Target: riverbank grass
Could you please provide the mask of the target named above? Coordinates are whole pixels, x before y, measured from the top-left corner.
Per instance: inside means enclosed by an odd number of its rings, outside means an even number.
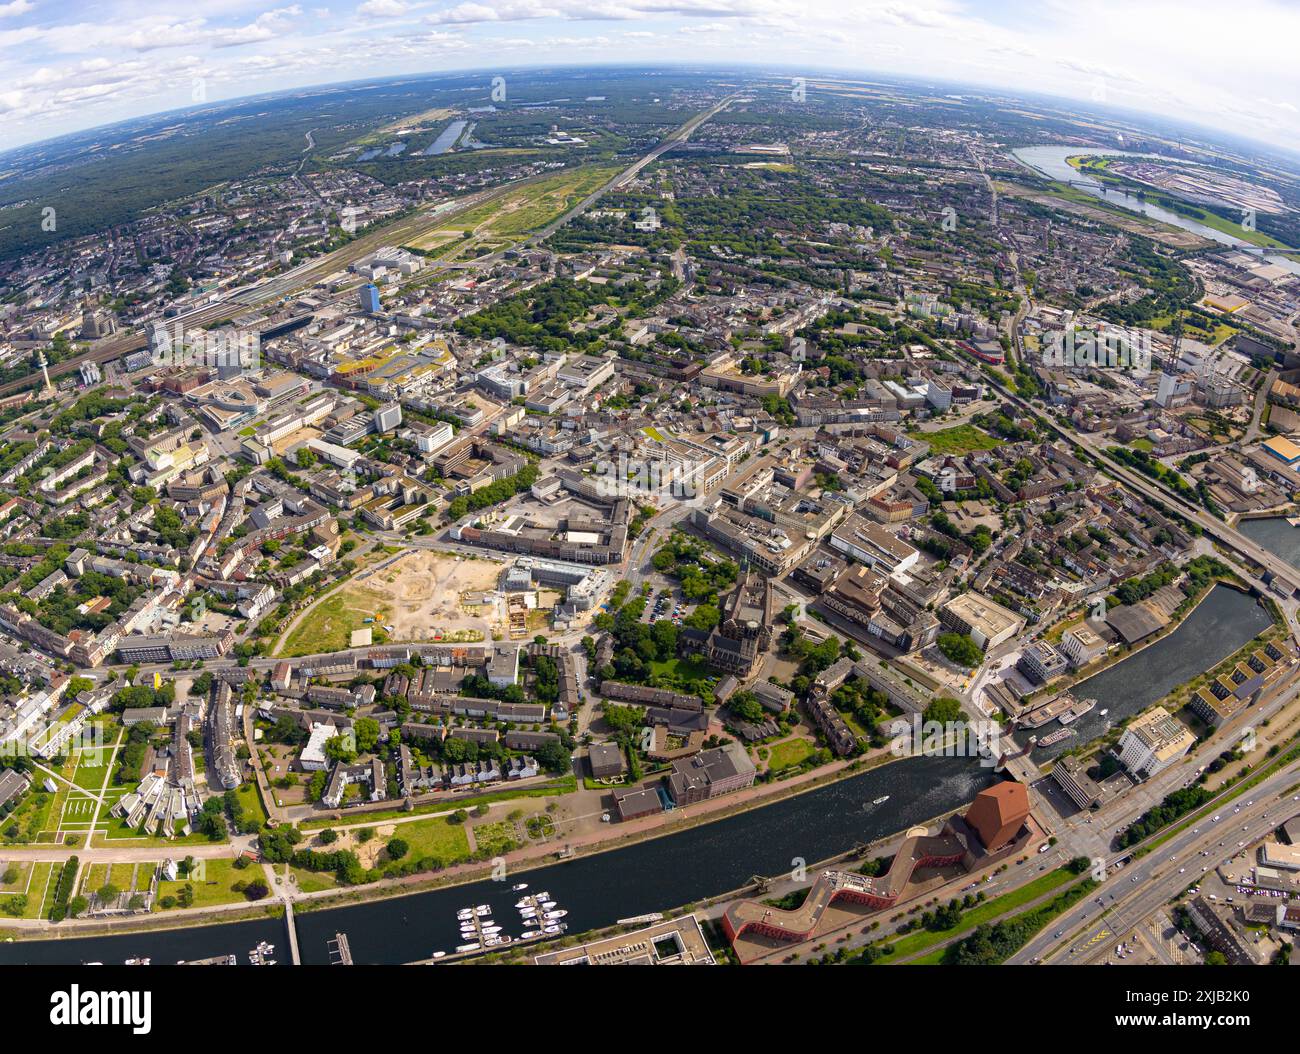
[[[1041,875],[1027,884],[963,912],[957,926],[940,930],[918,930],[897,939],[881,941],[879,947],[889,946],[890,951],[879,956],[874,962],[887,965],[909,959],[925,949],[972,931],[978,926],[1041,897],[1076,878],[1075,874],[1064,868],[1059,868]]]
[[[253,879],[264,879],[261,869],[234,869],[234,860],[216,859],[205,859],[198,862],[194,873],[187,877],[182,877],[175,881],[160,881],[154,911],[173,910],[181,906],[183,891],[187,886],[192,890],[192,901],[189,906],[196,908],[208,907],[246,900],[242,892],[230,888],[238,881],[248,882]],[[162,902],[167,897],[174,898],[176,902],[172,908],[163,907]]]

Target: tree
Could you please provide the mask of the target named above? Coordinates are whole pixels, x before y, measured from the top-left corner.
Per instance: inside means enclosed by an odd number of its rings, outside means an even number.
[[[764,709],[752,691],[737,692],[727,702],[727,706],[734,715],[741,720],[752,723],[763,721],[765,714]]]
[[[333,828],[328,828],[321,831],[320,836],[320,841],[325,845],[333,844],[338,838],[338,834]]]
[[[361,717],[354,721],[353,730],[357,751],[364,754],[373,752],[379,741],[380,727],[375,719],[367,717]]]
[[[571,766],[570,751],[559,742],[549,742],[544,744],[535,751],[535,756],[541,766],[550,772],[559,773],[567,771]]]
[[[309,799],[313,801],[319,800],[323,795],[326,789],[328,777],[324,770],[318,770],[313,773],[308,788]]]
[[[409,849],[408,843],[403,839],[395,837],[389,840],[385,848],[388,856],[391,860],[396,860],[400,859],[406,855]]]
[[[924,720],[928,722],[933,721],[945,724],[954,723],[960,720],[962,716],[960,702],[952,697],[935,697],[926,708],[923,715]]]
[[[939,636],[938,645],[942,653],[951,661],[959,665],[969,668],[979,667],[983,660],[983,652],[970,636],[956,633],[944,633]]]
[[[346,764],[352,764],[356,759],[357,753],[353,746],[355,742],[355,737],[350,738],[342,735],[337,735],[325,740],[324,751],[329,760]]]

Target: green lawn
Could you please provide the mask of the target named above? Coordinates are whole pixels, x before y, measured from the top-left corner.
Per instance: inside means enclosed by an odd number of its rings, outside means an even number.
[[[296,886],[299,891],[305,893],[310,893],[339,888],[335,875],[328,872],[314,872],[299,868],[289,868],[295,879]]]
[[[891,944],[894,951],[875,960],[880,964],[888,964],[913,955],[937,943],[949,940],[1022,905],[1032,901],[1073,880],[1078,877],[1062,867],[1039,876],[1031,882],[964,912],[958,925],[951,929],[940,931],[918,930],[897,939],[883,942]]]
[[[92,846],[101,847],[114,842],[134,842],[138,845],[164,847],[214,844],[207,836],[196,832],[189,835],[178,834],[173,838],[150,834],[143,835],[137,830],[128,826],[121,817],[107,815],[107,804],[101,812],[95,835],[92,841]]]
[[[0,894],[9,894],[26,891],[32,865],[31,861],[0,861]],[[11,870],[17,872],[13,882],[4,882],[4,874]]]
[[[696,656],[661,661],[657,660],[648,663],[652,674],[662,677],[671,677],[680,683],[711,677],[711,671],[708,662]]]
[[[469,841],[463,825],[450,822],[444,816],[430,819],[395,825],[395,832],[391,837],[400,837],[410,847],[408,856],[417,859],[429,856],[439,857],[446,865],[469,858]]]
[[[775,772],[800,764],[814,753],[814,747],[806,740],[797,738],[784,741],[771,747],[770,752],[770,769]]]
[[[255,782],[250,781],[242,784],[234,791],[246,815],[257,819],[260,826],[266,823],[268,816]]]
[[[3,867],[18,866],[22,873],[19,881],[4,888],[0,895],[0,927],[6,917],[33,919],[43,917],[47,890],[55,864],[50,862],[25,862],[17,865],[7,864]]]
[[[995,448],[1001,441],[971,424],[964,424],[958,426],[933,432],[910,432],[910,436],[929,444],[934,455],[955,455]]]
[[[176,896],[185,885],[189,884],[194,890],[193,907],[203,907],[231,903],[245,900],[243,893],[230,889],[233,883],[241,880],[246,883],[254,879],[265,881],[264,873],[260,867],[234,868],[234,860],[206,859],[199,862],[201,866],[199,874],[173,881],[160,881],[155,906],[156,911],[171,910],[160,907],[163,896]]]
[[[440,795],[415,805],[414,810],[397,809],[385,810],[365,814],[369,823],[380,823],[388,820],[409,818],[413,813],[442,812],[452,809],[469,809],[479,804],[523,798],[545,797],[556,796],[577,791],[577,777],[571,773],[551,781],[545,786],[507,789],[450,801]],[[325,819],[305,820],[297,824],[299,830],[316,830],[337,826],[337,820]]]

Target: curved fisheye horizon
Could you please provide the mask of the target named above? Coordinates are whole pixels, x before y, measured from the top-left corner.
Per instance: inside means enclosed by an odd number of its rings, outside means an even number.
[[[247,0],[189,4],[184,15],[159,13],[134,0],[10,0],[0,6],[0,102],[5,148],[183,107],[201,80],[213,101],[382,76],[451,73],[485,66],[484,53],[502,66],[626,63],[761,61],[780,66],[805,64],[889,76],[941,77],[977,86],[1095,101],[1103,92],[1115,105],[1273,141],[1294,151],[1300,143],[1295,70],[1287,48],[1300,34],[1300,10],[1282,0],[1247,0],[1233,7],[1230,26],[1250,47],[1220,47],[1226,17],[1220,5],[1203,2],[1132,5],[1111,0],[1086,6],[1006,0],[930,0],[906,5],[874,0],[845,9],[800,0],[726,0],[710,3],[568,0],[493,3],[393,0],[272,6]]]
[[[468,89],[479,88],[484,99],[490,99],[492,77],[499,75],[534,75],[552,71],[592,75],[607,70],[642,70],[661,75],[675,71],[730,70],[743,77],[773,76],[819,78],[832,87],[837,81],[878,82],[932,86],[955,91],[1032,100],[1041,105],[1126,118],[1148,125],[1163,125],[1173,133],[1184,132],[1261,148],[1293,158],[1300,156],[1300,140],[1278,139],[1275,127],[1268,133],[1252,126],[1243,130],[1239,123],[1220,128],[1188,117],[1185,113],[1167,114],[1142,107],[1140,98],[1125,105],[1108,97],[1103,79],[1097,78],[1031,91],[1012,89],[1003,84],[956,80],[945,77],[909,75],[862,68],[784,64],[679,62],[661,64],[596,62],[561,64],[550,63],[514,66],[468,66],[344,80],[333,80],[208,98],[208,82],[198,79],[191,84],[191,94],[204,96],[164,110],[147,111],[10,145],[0,142],[0,158],[71,136],[93,136],[119,127],[199,114],[205,110],[234,107],[264,99],[325,93],[362,86],[407,82],[471,79]]]

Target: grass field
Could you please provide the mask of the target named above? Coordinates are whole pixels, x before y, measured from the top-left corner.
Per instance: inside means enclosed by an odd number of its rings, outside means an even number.
[[[411,244],[416,249],[436,252],[441,249],[488,248],[518,239],[545,226],[600,187],[619,171],[619,166],[591,165],[560,171],[544,179],[519,187],[447,220]]]
[[[707,678],[711,676],[711,671],[707,662],[696,656],[681,658],[675,658],[664,661],[655,660],[649,663],[652,674],[664,677],[670,677],[682,682]]]
[[[234,882],[241,880],[246,883],[254,879],[264,880],[264,874],[260,868],[249,867],[242,870],[233,868],[233,860],[207,859],[199,861],[200,869],[188,878],[159,882],[155,911],[170,910],[160,907],[164,896],[178,896],[180,890],[187,884],[192,886],[194,894],[192,907],[204,907],[246,900],[242,892],[234,891],[231,887]]]
[[[1078,877],[1061,867],[1041,876],[1017,889],[987,901],[963,913],[958,926],[940,931],[918,930],[897,939],[885,942],[892,945],[892,952],[876,960],[877,964],[888,964],[913,956],[927,948],[974,930],[979,925],[1043,896]]]
[[[133,847],[164,846],[170,847],[213,844],[206,835],[198,833],[183,835],[178,832],[175,837],[169,839],[163,836],[151,834],[142,836],[136,829],[129,827],[122,818],[108,815],[106,802],[105,809],[101,811],[100,819],[92,842],[92,847],[119,846],[130,843]]]
[[[913,437],[929,444],[934,455],[957,455],[977,451],[991,449],[999,445],[999,440],[973,425],[966,424],[933,432],[913,432],[909,434]]]
[[[1184,335],[1215,347],[1239,332],[1236,328],[1222,323],[1215,325],[1212,331],[1185,321],[1184,326]],[[1165,315],[1150,320],[1145,324],[1150,328],[1159,332],[1168,332],[1172,325],[1173,315]]]
[[[16,881],[0,886],[0,922],[6,917],[33,919],[43,917],[46,908],[47,890],[50,884],[51,874],[56,865],[50,862],[0,862],[0,873],[13,869],[19,872]]]
[[[576,791],[578,784],[577,777],[570,773],[553,780],[543,786],[506,789],[468,797],[449,800],[442,795],[430,796],[428,800],[416,804],[414,810],[399,809],[383,810],[366,814],[366,820],[373,825],[387,820],[408,818],[414,813],[442,812],[452,809],[470,809],[477,805],[501,801],[529,798],[558,796]],[[328,819],[302,820],[297,825],[301,830],[312,831],[336,826],[336,821]],[[412,825],[401,824],[402,829]]]
[[[363,625],[363,619],[374,615],[383,598],[377,593],[345,587],[320,602],[305,615],[276,651],[276,655],[293,656],[343,650],[349,646],[351,631]]]
[[[268,817],[255,782],[247,782],[237,787],[235,793],[243,808],[245,814],[258,820],[259,826],[265,824]]]
[[[307,893],[319,892],[338,888],[338,882],[335,876],[328,872],[315,872],[299,868],[290,867],[290,871],[294,879],[296,887],[300,892]]]
[[[805,739],[790,739],[777,744],[771,747],[769,759],[769,768],[775,773],[799,764],[813,754],[815,748]]]
[[[409,823],[397,824],[391,837],[399,837],[410,846],[408,855],[417,859],[428,856],[436,856],[448,864],[467,859],[469,855],[469,840],[463,825],[449,822],[446,818],[439,817]]]

